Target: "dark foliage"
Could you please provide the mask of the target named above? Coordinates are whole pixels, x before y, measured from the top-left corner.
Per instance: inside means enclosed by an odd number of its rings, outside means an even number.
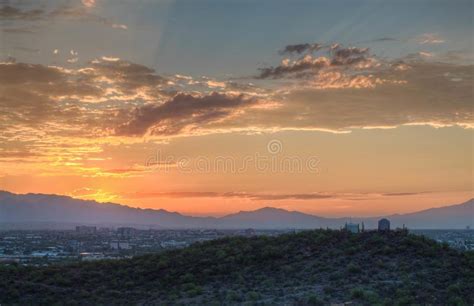
[[[277,304],[322,305],[331,303],[351,301],[356,304],[369,305],[375,304],[386,305],[426,304],[439,305],[472,305],[474,301],[474,256],[472,252],[459,252],[426,238],[393,231],[384,233],[370,232],[355,234],[342,231],[317,230],[284,235],[278,237],[230,238],[195,244],[185,249],[138,257],[131,260],[105,261],[39,268],[14,266],[0,267],[0,301],[2,305],[56,304],[76,305],[105,304],[109,305],[134,304],[148,305],[161,304],[251,304],[270,305]]]

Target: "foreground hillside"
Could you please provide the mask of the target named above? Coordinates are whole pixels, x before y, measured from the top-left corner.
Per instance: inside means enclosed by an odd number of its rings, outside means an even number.
[[[119,261],[106,261],[40,268],[10,267],[0,267],[0,301],[1,305],[18,304],[134,304],[240,304],[244,302],[263,304],[293,304],[310,305],[352,301],[356,304],[392,303],[407,304],[414,303],[472,305],[474,301],[474,257],[472,253],[461,253],[430,240],[400,231],[385,233],[369,232],[354,234],[338,231],[315,230],[275,237],[227,238],[194,245],[185,249]]]

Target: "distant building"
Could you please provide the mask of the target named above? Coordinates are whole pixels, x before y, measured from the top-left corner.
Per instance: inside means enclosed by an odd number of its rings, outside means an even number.
[[[360,229],[359,224],[351,223],[346,223],[344,229],[350,232],[355,233],[359,233],[360,231]]]
[[[383,218],[378,221],[378,230],[381,231],[390,231],[390,221],[387,219]]]
[[[185,241],[181,241],[169,240],[168,241],[164,241],[160,243],[161,247],[164,248],[183,248],[187,246],[189,244]]]
[[[83,234],[95,234],[97,232],[97,228],[94,226],[76,226],[76,233]]]
[[[82,261],[90,261],[101,260],[105,258],[104,254],[100,253],[95,253],[83,252],[82,254],[81,252],[79,256]]]
[[[116,250],[127,250],[131,249],[131,246],[129,242],[119,241],[113,241],[111,242],[110,243],[110,248]]]
[[[137,230],[135,228],[129,227],[121,227],[117,228],[117,234],[123,239],[127,239],[133,237],[136,233]]]
[[[246,236],[254,236],[256,235],[256,231],[254,229],[250,228],[245,230],[244,230],[243,234]]]

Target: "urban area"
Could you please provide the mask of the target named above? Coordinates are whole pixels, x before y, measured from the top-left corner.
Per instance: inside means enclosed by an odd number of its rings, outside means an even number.
[[[156,253],[169,249],[182,248],[194,243],[232,236],[249,236],[262,235],[272,236],[299,231],[294,229],[280,230],[256,230],[252,229],[236,230],[201,229],[173,230],[140,229],[129,227],[110,228],[91,226],[77,226],[73,230],[6,230],[0,231],[0,262],[5,264],[16,263],[24,265],[43,266],[53,263],[66,263],[80,261],[90,261],[94,260],[130,258],[134,256],[150,253]],[[469,228],[462,230],[409,230],[412,234],[422,235],[440,242],[448,244],[452,247],[462,251],[467,250],[474,250],[474,232]],[[348,223],[341,229],[356,233],[364,231],[364,224]],[[390,221],[382,218],[378,223],[378,231],[390,230]]]

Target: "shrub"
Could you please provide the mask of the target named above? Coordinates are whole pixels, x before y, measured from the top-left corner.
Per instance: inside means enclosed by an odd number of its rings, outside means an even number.
[[[352,263],[350,263],[347,267],[348,272],[353,274],[360,273],[362,271],[360,267],[356,264]]]
[[[351,298],[356,299],[363,299],[365,297],[365,293],[363,289],[361,288],[355,288],[351,290]]]
[[[307,299],[307,303],[308,305],[317,306],[321,306],[325,304],[320,298],[313,294],[311,294]]]
[[[248,300],[255,301],[259,299],[260,298],[260,294],[254,291],[251,291],[247,293],[247,298]]]

